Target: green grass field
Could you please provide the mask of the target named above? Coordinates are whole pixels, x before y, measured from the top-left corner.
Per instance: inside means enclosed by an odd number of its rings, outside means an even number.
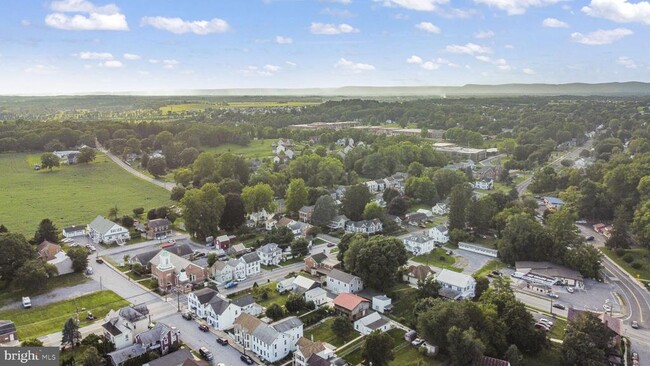
[[[215,147],[208,147],[204,148],[204,151],[217,154],[222,154],[228,152],[237,155],[242,155],[247,158],[262,158],[274,155],[273,154],[272,143],[276,141],[276,139],[263,139],[261,140],[253,140],[247,146],[243,146],[234,144],[225,144]]]
[[[493,271],[498,270],[506,266],[505,265],[504,263],[497,259],[493,259],[488,262],[482,267],[473,274],[476,277],[484,277],[486,276]]]
[[[171,204],[168,191],[133,176],[119,167],[103,155],[99,155],[93,164],[56,167],[51,171],[33,171],[33,164],[39,162],[41,155],[11,154],[0,154],[0,184],[3,194],[2,203],[0,207],[0,221],[12,231],[22,233],[29,237],[33,235],[39,222],[44,218],[50,218],[60,229],[66,226],[77,224],[86,225],[98,215],[107,215],[110,208],[114,206],[118,207],[120,215],[132,214],[132,209],[138,207],[153,208]]]
[[[175,113],[179,113],[189,111],[202,111],[211,108],[215,109],[220,108],[255,108],[278,107],[296,107],[317,105],[321,103],[317,102],[307,102],[289,101],[287,102],[231,102],[217,103],[201,102],[191,103],[171,104],[159,108],[159,110],[162,114],[166,114],[170,112]]]
[[[326,342],[336,347],[339,347],[348,342],[354,339],[360,335],[357,331],[353,331],[346,337],[340,337],[333,332],[331,328],[335,318],[330,318],[325,320],[325,321],[310,329],[305,331],[305,337],[309,339],[313,336],[313,340]]]
[[[454,266],[456,259],[452,256],[447,255],[445,250],[441,248],[437,248],[425,255],[420,255],[412,258],[413,261],[427,265],[431,265],[437,267],[457,272],[462,272],[462,269]]]
[[[414,321],[415,319],[413,311],[415,305],[417,301],[418,290],[415,289],[406,284],[398,284],[393,291],[393,310],[390,312],[389,317],[410,327],[415,327]]]
[[[625,255],[620,257],[608,248],[599,248],[604,254],[621,267],[629,274],[645,282],[650,282],[650,251],[645,248],[637,248],[625,250]],[[634,269],[631,264],[624,261],[623,258],[629,254],[634,258],[634,262],[638,262],[643,266],[639,269]]]
[[[68,318],[75,316],[77,308],[79,309],[80,327],[84,327],[92,322],[85,320],[85,313],[80,311],[83,308],[92,312],[97,319],[101,319],[112,309],[116,309],[128,305],[128,302],[112,291],[100,291],[72,299],[54,303],[45,306],[26,309],[19,308],[0,312],[0,319],[5,319],[13,321],[17,328],[17,332],[19,339],[37,337],[60,331]]]
[[[27,291],[19,289],[14,289],[13,287],[1,288],[0,293],[0,306],[3,306],[5,303],[13,301],[19,301],[24,296],[34,296],[47,293],[58,288],[71,287],[88,281],[87,277],[80,273],[72,273],[58,276],[57,276],[47,280],[45,287],[39,291]]]

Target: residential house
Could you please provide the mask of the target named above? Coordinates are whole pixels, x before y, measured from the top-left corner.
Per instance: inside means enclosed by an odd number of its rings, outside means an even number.
[[[179,350],[168,354],[164,356],[148,362],[142,365],[144,366],[184,366],[186,361],[195,359],[188,349],[179,349]],[[204,366],[208,366],[209,364],[203,361],[199,361],[205,363],[200,365]]]
[[[307,223],[294,221],[290,222],[287,226],[293,233],[296,237],[306,237],[308,234],[308,232],[312,227],[313,226]]]
[[[606,312],[591,312],[593,311],[575,309],[570,307],[568,310],[567,317],[568,324],[570,327],[572,322],[576,321],[579,317],[587,315],[595,317],[608,327],[607,334],[610,338],[610,346],[615,347],[619,347],[624,330],[623,330],[621,320],[613,317]]]
[[[147,228],[146,235],[147,239],[153,240],[154,239],[162,239],[166,238],[172,234],[172,225],[171,221],[166,218],[158,219],[151,220],[147,223],[146,230]]]
[[[378,219],[372,219],[374,220],[350,221],[346,222],[345,227],[345,231],[349,233],[354,233],[375,234],[380,232],[383,230],[383,226],[382,222]]]
[[[232,245],[228,248],[227,248],[225,252],[229,255],[240,256],[248,252],[248,250],[243,243],[240,243]]]
[[[265,221],[269,219],[272,215],[265,210],[267,209],[263,209],[259,211],[252,213],[249,215],[249,219],[255,222],[256,225]]]
[[[432,207],[432,211],[434,214],[442,216],[443,215],[447,215],[449,212],[448,202],[439,202],[434,206]]]
[[[404,273],[402,279],[412,285],[417,286],[420,281],[424,281],[428,278],[435,275],[435,273],[429,266],[423,265],[410,265]]]
[[[180,336],[180,331],[161,322],[157,322],[152,328],[136,335],[135,338],[135,342],[141,345],[149,351],[157,351],[163,356],[168,354],[171,350],[175,349],[179,346]]]
[[[471,366],[511,366],[510,362],[503,360],[487,356],[481,356],[481,357],[474,361]]]
[[[449,240],[449,232],[447,226],[443,224],[441,224],[429,229],[428,236],[435,242],[433,243],[443,244],[448,242]]]
[[[61,252],[56,253],[53,259],[47,261],[47,263],[56,267],[57,269],[57,276],[72,273],[74,272],[72,260],[64,251],[59,251]]]
[[[335,294],[346,293],[355,293],[363,290],[363,284],[362,280],[358,277],[348,273],[341,271],[337,269],[332,269],[327,277],[327,289],[331,292]]]
[[[211,365],[207,362],[203,360],[199,360],[192,358],[188,359],[180,366],[209,366]]]
[[[164,249],[172,254],[186,259],[190,259],[194,253],[194,249],[190,245],[186,243],[178,243],[171,246],[164,247]],[[159,252],[160,254],[161,249],[154,249],[146,252],[134,255],[129,259],[129,263],[133,264],[138,263],[147,268],[151,267],[150,266],[150,262]]]
[[[104,243],[108,244],[113,243],[123,244],[126,241],[130,240],[129,230],[99,215],[87,226],[87,231],[91,239],[95,244]]]
[[[16,329],[15,325],[12,321],[8,320],[0,320],[0,344],[10,343],[18,340],[16,333]]]
[[[345,215],[337,215],[331,221],[329,225],[328,223],[328,227],[332,229],[344,229],[345,227],[346,222],[350,221],[349,220]]]
[[[289,277],[278,282],[276,286],[276,291],[280,293],[284,293],[286,292],[293,291],[293,282],[295,281],[295,277]]]
[[[473,187],[476,189],[486,190],[490,190],[494,189],[494,182],[492,179],[484,178],[485,179],[478,180],[474,183]]]
[[[235,244],[233,242],[236,238],[235,236],[221,235],[216,237],[214,241],[215,247],[219,249],[226,250],[230,248],[231,244]]]
[[[62,248],[58,244],[52,243],[46,240],[39,244],[37,248],[37,253],[39,258],[45,261],[49,261],[50,260],[55,259],[57,253],[61,252]]]
[[[275,228],[277,228],[278,219],[274,217],[271,217],[264,222],[264,226],[265,230],[270,231],[271,231]]]
[[[235,319],[243,312],[240,306],[233,303],[226,298],[219,295],[212,298],[204,307],[207,321],[209,325],[219,330],[224,330],[232,327]]]
[[[382,332],[386,332],[392,328],[392,324],[389,319],[377,312],[372,312],[364,317],[359,319],[354,322],[354,329],[363,335],[367,335],[376,330]]]
[[[427,216],[429,219],[433,217],[433,212],[431,210],[423,209],[419,209],[415,212],[420,213],[421,213]]]
[[[473,172],[473,176],[478,180],[488,179],[489,180],[496,180],[498,179],[501,172],[501,166],[499,165],[497,166],[485,166],[478,169],[477,171]]]
[[[563,200],[559,198],[555,197],[543,197],[543,201],[547,208],[550,209],[556,210],[561,208],[564,204]]]
[[[297,348],[293,355],[293,366],[315,366],[314,362],[316,358],[327,361],[324,365],[330,366],[329,360],[333,361],[336,357],[333,346],[330,345],[324,342],[310,340],[301,336],[297,343]]]
[[[435,242],[432,238],[425,235],[419,234],[413,234],[403,239],[404,244],[406,250],[414,255],[420,255],[429,253],[434,250],[435,246]]]
[[[309,256],[304,259],[305,266],[304,269],[306,272],[314,274],[318,268],[320,268],[322,264],[322,262],[328,258],[326,254],[321,252],[317,253]]]
[[[299,211],[299,220],[303,222],[307,223],[311,222],[311,220],[314,209],[315,206],[311,205],[313,206],[303,206]]]
[[[238,259],[245,264],[245,270],[246,278],[260,273],[260,265],[261,261],[260,258],[256,252],[251,252],[244,255]]]
[[[317,287],[305,292],[303,296],[306,302],[313,302],[317,307],[328,302],[327,291],[320,287]]]
[[[239,260],[235,259],[231,259],[225,262],[221,261],[217,261],[212,265],[211,270],[212,276],[216,282],[220,284],[235,280],[242,280],[246,278],[246,264]]]
[[[367,312],[370,307],[370,302],[367,300],[361,297],[351,293],[340,293],[334,300],[334,305],[335,311],[341,315],[348,317],[351,320],[356,320],[365,316]]]
[[[135,336],[138,332],[146,330],[149,323],[149,311],[146,305],[141,305],[124,307],[116,311],[112,310],[106,315],[104,324],[102,325],[104,336],[108,339],[115,345],[116,349],[124,348],[133,344],[135,339]]]
[[[425,223],[429,218],[426,214],[418,212],[414,212],[410,213],[406,213],[404,221],[406,222],[410,225],[417,226]]]
[[[386,214],[386,218],[393,221],[394,222],[399,225],[402,225],[402,220],[399,216],[388,214]]]
[[[130,360],[144,355],[148,351],[141,344],[136,343],[121,349],[108,353],[107,355],[111,362],[112,366],[119,366],[123,365]]]
[[[299,294],[303,294],[308,291],[317,287],[321,287],[319,283],[309,278],[299,275],[297,275],[292,284],[293,288],[293,291]]]
[[[281,360],[291,352],[296,350],[298,341],[303,335],[303,323],[296,317],[289,317],[277,322],[271,324],[267,324],[256,318],[246,313],[242,313],[234,320],[234,337],[235,341],[247,350],[249,350],[256,354],[259,358],[271,363]]]
[[[162,250],[150,260],[151,266],[151,274],[158,282],[159,290],[168,292],[178,289],[184,293],[189,293],[192,289],[193,285],[206,281],[208,273],[206,269],[186,259],[173,254],[166,250]]]
[[[275,243],[269,243],[260,247],[256,251],[260,259],[261,264],[268,266],[275,265],[279,265],[281,261],[282,257],[282,249]]]
[[[436,280],[441,285],[440,294],[441,296],[455,300],[460,299],[470,299],[474,297],[475,293],[476,280],[471,276],[444,269],[437,275]]]
[[[204,320],[207,316],[205,312],[205,306],[214,298],[218,296],[218,291],[215,290],[208,287],[206,287],[192,292],[187,295],[187,308],[192,312],[198,317]]]
[[[372,299],[372,309],[380,313],[386,313],[391,311],[392,309],[392,299],[388,297],[385,295],[377,295],[379,296],[374,296]]]
[[[53,154],[57,156],[61,160],[63,164],[74,165],[72,164],[77,164],[79,155],[80,155],[80,151],[73,150],[71,151],[54,151]]]
[[[86,227],[85,227],[81,225],[75,225],[67,227],[66,227],[62,229],[62,233],[65,238],[72,238],[86,235]]]
[[[264,310],[262,306],[256,303],[252,295],[248,294],[233,300],[232,301],[233,304],[241,308],[242,312],[247,313],[253,316],[258,316],[262,314]]]

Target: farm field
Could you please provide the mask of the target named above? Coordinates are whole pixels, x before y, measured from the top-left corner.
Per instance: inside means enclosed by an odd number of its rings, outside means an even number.
[[[317,102],[303,102],[293,101],[283,102],[275,101],[277,102],[263,101],[258,102],[252,101],[248,101],[246,102],[219,102],[215,103],[205,102],[170,104],[159,108],[159,111],[164,114],[170,113],[177,113],[189,111],[202,111],[211,108],[215,109],[220,108],[255,108],[278,107],[296,107],[317,105],[321,103]]]
[[[0,154],[0,186],[3,192],[2,205],[0,205],[0,223],[4,224],[11,231],[18,232],[31,237],[41,219],[50,218],[59,229],[74,224],[87,224],[98,215],[107,215],[110,208],[117,205],[120,215],[132,214],[132,208],[141,207],[148,209],[171,204],[168,191],[133,176],[116,165],[103,155],[98,154],[96,161],[87,165],[62,166],[51,171],[34,171],[32,166],[40,161],[40,155],[14,154]]]
[[[237,155],[241,154],[246,158],[262,158],[274,155],[273,154],[272,143],[278,140],[276,139],[263,139],[261,140],[253,140],[247,146],[243,146],[235,144],[225,144],[215,147],[208,147],[203,150],[207,152],[218,154],[222,154],[228,152]]]

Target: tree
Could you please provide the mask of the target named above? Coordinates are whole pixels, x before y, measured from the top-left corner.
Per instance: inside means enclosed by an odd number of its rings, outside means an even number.
[[[243,188],[241,183],[237,180],[230,178],[226,178],[219,182],[219,189],[222,194],[225,195],[229,193],[241,194]]]
[[[144,209],[143,207],[139,207],[132,210],[132,213],[133,211],[135,217],[142,217],[140,216],[144,213]]]
[[[341,178],[345,172],[343,164],[340,160],[334,157],[330,156],[322,159],[318,164],[318,172],[317,176],[319,181],[321,185],[327,187],[331,187],[340,182]]]
[[[44,168],[48,168],[51,172],[53,167],[59,167],[60,165],[60,161],[59,157],[52,153],[48,153],[41,154],[41,167]]]
[[[43,289],[45,286],[48,278],[55,276],[58,272],[57,268],[53,265],[47,263],[39,259],[32,259],[25,262],[16,272],[16,276],[13,281],[14,286],[29,291],[37,291]]]
[[[17,270],[22,267],[24,263],[31,259],[37,258],[35,248],[30,245],[22,234],[12,233],[0,233],[0,254],[0,278],[10,281],[15,277]]]
[[[291,244],[291,249],[292,255],[297,256],[303,256],[309,253],[309,243],[306,239],[302,238],[299,238],[294,240]]]
[[[47,218],[42,220],[39,224],[38,228],[34,236],[34,242],[39,244],[46,240],[53,243],[58,243],[58,228],[54,225],[50,219]]]
[[[378,236],[367,238],[356,236],[351,242],[344,256],[344,262],[345,268],[360,277],[367,286],[380,290],[384,290],[390,288],[395,282],[397,273],[399,268],[406,264],[407,260],[407,255],[403,243],[399,240],[392,237]]]
[[[65,346],[68,345],[72,346],[73,348],[78,345],[82,338],[77,321],[70,317],[65,323],[62,332],[62,339],[61,344]]]
[[[572,268],[580,272],[583,276],[596,279],[600,278],[600,271],[602,267],[601,263],[602,259],[602,253],[597,249],[591,245],[584,243],[582,243],[577,246],[567,251],[564,257],[564,261],[568,267]]]
[[[88,252],[85,248],[79,247],[75,247],[70,249],[69,249],[67,253],[68,257],[72,260],[72,267],[75,272],[80,273],[84,271],[88,266]]]
[[[382,195],[382,199],[386,202],[388,203],[392,201],[392,199],[401,195],[399,191],[395,189],[391,188],[387,188],[383,193]]]
[[[524,358],[515,344],[512,344],[508,349],[505,354],[505,360],[509,362],[511,366],[523,366],[524,364]]]
[[[437,192],[441,199],[446,198],[451,192],[453,187],[462,183],[466,183],[466,178],[464,173],[447,169],[437,169],[433,174],[432,179],[435,185]]]
[[[266,235],[264,239],[264,243],[275,243],[281,245],[285,245],[291,243],[294,239],[294,235],[292,231],[287,227],[282,227],[278,229],[274,228]]]
[[[448,350],[453,364],[459,366],[470,366],[482,356],[486,346],[483,343],[478,337],[477,332],[471,327],[466,330],[462,330],[456,326],[452,326],[447,333]]]
[[[88,347],[84,353],[83,356],[83,361],[82,365],[85,366],[100,366],[105,365],[105,361],[99,354],[98,350],[94,347]]]
[[[529,216],[520,212],[509,217],[505,226],[502,232],[502,238],[497,244],[499,250],[499,254],[502,260],[507,263],[513,263],[518,260],[544,261],[561,256],[565,249],[559,247],[557,252],[554,245],[548,245],[553,242],[546,230],[539,223]]]
[[[84,338],[80,343],[85,346],[94,347],[98,351],[101,356],[104,356],[109,353],[115,350],[115,345],[108,339],[103,335],[99,335],[92,333]]]
[[[186,192],[186,189],[182,186],[176,186],[172,188],[172,189],[170,197],[171,200],[179,202],[184,196]]]
[[[271,212],[274,207],[273,199],[274,193],[270,185],[264,183],[260,183],[253,186],[248,186],[243,188],[241,196],[247,212],[252,213],[258,212],[264,209]]]
[[[385,164],[385,158],[379,153],[374,153],[369,155],[365,158],[363,162],[362,169],[363,176],[372,179],[382,178],[388,175],[388,170]]]
[[[455,229],[464,229],[466,221],[466,210],[472,196],[472,191],[468,184],[458,184],[452,188],[450,197],[448,226],[450,230]]]
[[[558,178],[554,168],[547,166],[536,172],[533,176],[531,184],[529,186],[529,190],[534,193],[538,193],[551,192],[556,190],[558,182]]]
[[[371,195],[366,186],[362,184],[358,184],[347,189],[342,201],[342,211],[351,221],[358,221],[362,219],[365,207],[370,201]]]
[[[424,280],[418,281],[418,299],[430,298],[434,298],[438,297],[440,288],[441,288],[440,284],[432,277],[429,277]]]
[[[417,199],[422,202],[432,204],[438,200],[438,195],[436,191],[435,185],[429,178],[425,176],[426,177],[409,177],[406,182],[405,191],[408,196]]]
[[[276,303],[272,303],[267,309],[265,313],[266,316],[274,320],[278,320],[284,317],[284,311],[281,306]]]
[[[96,150],[92,148],[88,147],[84,147],[80,149],[80,153],[77,159],[78,163],[89,163],[95,160],[96,156]]]
[[[149,160],[147,164],[147,169],[149,173],[150,173],[156,178],[166,174],[167,166],[166,160],[163,158],[156,157],[149,159]]]
[[[209,183],[204,185],[201,189],[192,189],[186,192],[184,198],[179,202],[183,210],[183,215],[187,231],[196,238],[203,240],[207,237],[216,235],[219,231],[219,225],[225,206],[225,199],[219,192],[217,184]]]
[[[207,257],[207,261],[208,267],[212,267],[212,266],[218,259],[216,253],[209,253]]]
[[[378,219],[380,219],[384,217],[384,209],[376,202],[369,202],[365,207],[363,213],[363,218],[367,220]]]
[[[332,332],[340,339],[346,339],[351,333],[354,329],[353,324],[346,317],[342,316],[336,316],[333,321],[331,327]]]
[[[1,224],[0,225],[0,234],[3,233],[8,233],[9,231],[5,225]]]
[[[630,244],[630,240],[628,232],[628,226],[629,216],[627,211],[625,207],[621,205],[622,206],[617,207],[614,213],[614,219],[612,227],[609,238],[607,238],[605,244],[608,248],[612,249],[621,248],[629,248]]]
[[[304,299],[301,295],[295,294],[291,294],[287,299],[285,305],[286,308],[288,312],[292,313],[297,312],[305,308],[306,307],[306,303]]]
[[[182,151],[179,156],[180,164],[183,166],[190,166],[198,157],[200,153],[199,152],[196,148],[192,147],[188,147],[183,150]]]
[[[288,211],[292,213],[297,213],[308,201],[308,193],[306,185],[303,179],[299,178],[291,181],[287,189],[285,199],[285,205]]]
[[[127,215],[124,215],[120,220],[121,224],[126,228],[131,228],[134,226],[135,222],[135,220],[131,217]]]
[[[27,338],[21,342],[21,347],[41,347],[43,346],[43,342],[35,338]]]
[[[330,222],[337,216],[338,208],[336,202],[330,195],[324,195],[319,197],[316,201],[312,215],[312,223],[319,226],[324,227],[330,224]]]
[[[244,203],[239,194],[232,193],[228,193],[225,197],[225,206],[223,214],[220,221],[220,226],[223,230],[227,230],[229,231],[238,228],[245,223],[246,219],[245,217],[246,211],[245,213]]]
[[[484,233],[489,230],[492,219],[497,212],[496,204],[490,194],[477,200],[475,199],[470,199],[467,209],[466,208],[467,223],[469,227],[480,233]]]
[[[405,198],[401,196],[396,196],[398,197],[395,197],[389,202],[388,207],[388,213],[392,215],[398,216],[402,216],[405,215],[408,209],[408,203]]]
[[[479,299],[485,291],[489,288],[490,284],[489,280],[485,277],[475,277],[476,282],[475,289],[475,295],[474,299]]]
[[[392,338],[386,333],[376,330],[366,336],[366,340],[362,348],[362,357],[365,361],[365,365],[382,366],[388,366],[389,362],[394,359]]]
[[[584,312],[578,316],[579,317],[569,323],[567,329],[564,341],[561,347],[563,365],[587,366],[601,365],[605,356],[605,352],[608,348],[610,337],[607,326],[596,316],[588,312]]]
[[[119,212],[119,208],[116,206],[114,206],[110,208],[108,214],[109,219],[116,221],[117,219]]]
[[[546,220],[547,226],[546,225],[547,231],[552,239],[553,245],[556,249],[557,258],[561,258],[564,252],[567,247],[575,247],[585,240],[580,236],[580,232],[575,223],[576,218],[574,213],[569,210],[561,209],[549,215]]]

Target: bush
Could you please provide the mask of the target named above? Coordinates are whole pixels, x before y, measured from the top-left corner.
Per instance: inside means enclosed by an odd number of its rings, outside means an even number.
[[[632,263],[634,260],[633,256],[630,254],[626,254],[623,258],[624,261],[628,263]]]
[[[637,270],[642,268],[643,267],[642,263],[638,262],[635,262],[630,265],[635,269],[637,269]]]
[[[625,255],[625,250],[622,248],[616,248],[615,250],[615,254],[619,257],[623,257],[621,256]]]
[[[445,262],[446,261],[446,257],[444,256],[440,256],[439,259],[440,261]]]

